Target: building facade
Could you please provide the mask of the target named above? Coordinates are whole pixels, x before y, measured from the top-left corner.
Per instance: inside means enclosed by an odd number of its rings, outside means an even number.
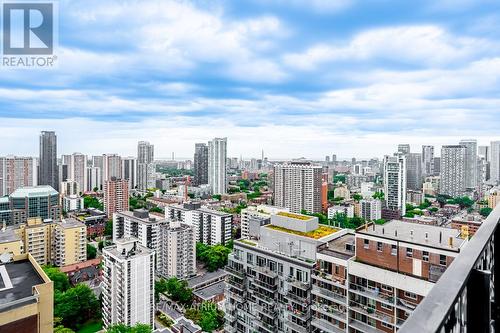
[[[406,214],[406,174],[407,176],[406,167],[406,156],[401,155],[399,156],[384,156],[384,183],[385,207],[388,211],[395,212],[395,215],[401,216]]]
[[[465,173],[464,171],[465,181],[465,185],[466,189],[478,190],[478,154],[477,141],[473,139],[466,139],[459,142],[460,145],[465,147],[465,156],[464,165]]]
[[[128,180],[112,178],[105,181],[103,190],[104,192],[104,210],[107,216],[110,217],[116,212],[129,211],[129,187]]]
[[[40,135],[39,142],[39,176],[38,185],[46,185],[50,186],[56,190],[58,190],[59,184],[58,178],[57,155],[57,137],[54,131],[42,131]]]
[[[453,197],[458,197],[464,195],[466,188],[466,172],[465,168],[466,154],[466,147],[461,145],[447,145],[442,147],[441,154],[441,169],[439,193]]]
[[[154,188],[155,184],[155,177],[154,154],[154,145],[153,145],[146,141],[139,141],[138,146],[137,169],[137,187],[141,190],[146,190],[149,188]]]
[[[195,143],[194,166],[194,185],[199,186],[199,185],[208,184],[208,146],[204,143]]]
[[[35,158],[29,157],[8,156],[6,157],[0,157],[0,197],[9,195],[17,189],[17,188],[29,186],[37,186],[37,164]]]
[[[215,138],[208,142],[208,182],[211,188],[213,194],[226,194],[227,190],[227,138]]]

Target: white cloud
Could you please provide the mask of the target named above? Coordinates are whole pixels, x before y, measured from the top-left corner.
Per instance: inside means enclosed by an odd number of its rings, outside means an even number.
[[[301,70],[311,70],[319,68],[322,64],[338,61],[365,61],[390,60],[398,63],[422,66],[446,66],[469,60],[478,55],[493,54],[500,50],[500,45],[483,39],[463,37],[451,35],[441,28],[436,26],[407,26],[376,29],[362,32],[346,43],[319,44],[308,49],[304,52],[288,54],[283,57],[284,63],[293,68]]]

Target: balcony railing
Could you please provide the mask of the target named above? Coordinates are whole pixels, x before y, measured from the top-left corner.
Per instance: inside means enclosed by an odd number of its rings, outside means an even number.
[[[498,225],[500,218],[500,206],[499,204],[483,223],[479,229],[444,273],[430,292],[406,321],[398,332],[404,333],[417,332],[437,332],[441,333],[456,332],[500,332],[500,297],[499,293],[500,287],[500,261],[495,264],[496,254],[500,254],[500,229]]]

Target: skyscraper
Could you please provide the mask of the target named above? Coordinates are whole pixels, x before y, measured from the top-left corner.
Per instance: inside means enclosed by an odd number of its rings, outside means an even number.
[[[104,184],[106,180],[109,180],[114,177],[118,179],[121,178],[121,157],[116,154],[104,154],[102,161],[102,183]],[[96,162],[96,160],[93,161]]]
[[[124,157],[122,160],[122,178],[125,179],[129,180],[129,187],[130,189],[134,189],[137,185],[137,159],[134,157]]]
[[[142,190],[155,187],[154,168],[154,145],[153,145],[146,141],[139,141],[138,144],[137,167],[137,187]]]
[[[59,187],[58,180],[57,155],[57,137],[54,131],[42,131],[40,135],[39,142],[39,178],[38,185],[49,185],[57,191]]]
[[[296,162],[295,161],[274,165],[274,204],[277,206],[287,208],[292,212],[299,213],[304,210],[310,213],[318,213],[322,211],[321,193],[322,187],[322,167],[313,164],[309,162]]]
[[[456,197],[464,195],[466,187],[465,167],[466,155],[466,147],[461,145],[444,145],[441,150],[441,173],[439,193],[453,197]]]
[[[465,165],[464,163],[465,171],[465,187],[469,189],[477,189],[478,173],[477,141],[473,139],[468,139],[462,140],[458,143],[466,148],[465,153]]]
[[[102,308],[103,316],[103,323],[105,328],[115,324],[124,324],[133,326],[138,323],[146,324],[153,327],[154,317],[154,281],[155,271],[154,267],[155,257],[155,252],[139,244],[138,240],[134,238],[124,238],[115,240],[115,245],[109,246],[103,249],[104,262],[104,269],[102,294],[103,302]]]
[[[36,160],[31,157],[26,157],[9,156],[5,157],[0,157],[0,197],[3,196],[9,195],[17,189],[21,187],[37,185],[37,173]]]
[[[410,145],[408,144],[399,144],[398,147],[398,153],[401,154],[406,155],[410,153]]]
[[[488,146],[478,146],[478,155],[486,160],[486,162],[489,162],[491,158],[490,157],[490,147]]]
[[[203,143],[195,143],[194,166],[194,185],[198,186],[204,184],[208,184],[208,146]]]
[[[490,157],[491,158],[490,165],[490,180],[497,183],[500,181],[500,141],[492,141],[494,142],[491,142],[490,150],[491,148]]]
[[[104,211],[108,217],[112,217],[113,213],[125,211],[129,211],[129,189],[128,180],[122,179],[117,179],[113,177],[109,180],[105,181],[103,188],[104,192]]]
[[[405,215],[406,211],[406,188],[407,184],[406,177],[406,156],[403,155],[399,156],[384,156],[384,184],[385,202],[386,216],[390,215],[394,217]]]
[[[422,172],[425,176],[429,176],[433,175],[434,171],[433,165],[434,166],[433,160],[434,158],[434,146],[428,145],[423,145],[422,148]]]
[[[79,153],[75,153],[71,155],[69,168],[69,172],[68,179],[72,180],[78,183],[81,192],[85,192],[89,190],[87,186],[87,174],[86,170],[87,166],[87,156],[83,154]]]
[[[422,154],[418,153],[409,153],[407,156],[407,188],[414,190],[421,190],[423,182],[422,175]]]
[[[227,190],[227,160],[226,162],[227,154],[227,138],[215,138],[208,143],[208,180],[213,194],[225,194]]]

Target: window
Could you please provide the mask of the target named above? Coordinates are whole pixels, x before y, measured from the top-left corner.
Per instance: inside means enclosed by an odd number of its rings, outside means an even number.
[[[388,328],[392,329],[393,328],[392,325],[389,324],[382,321],[380,322],[382,327]]]
[[[406,256],[410,258],[413,257],[413,249],[409,248],[407,248],[406,251]]]
[[[423,251],[422,254],[422,260],[428,262],[429,260],[429,252],[427,251]]]
[[[440,255],[440,265],[446,266],[446,255]]]
[[[389,305],[387,305],[384,303],[380,303],[381,308],[384,309],[389,310],[393,310],[393,307]]]
[[[338,275],[339,273],[339,266],[337,265],[335,265],[335,274]]]
[[[397,255],[397,247],[396,245],[392,245],[391,248],[391,255]]]
[[[377,250],[378,252],[382,252],[382,250],[383,246],[381,242],[377,242]]]
[[[369,248],[369,240],[368,239],[364,239],[364,248],[367,249]]]
[[[251,253],[247,253],[247,263],[252,264],[253,264],[253,255]]]
[[[392,292],[393,291],[393,287],[383,284],[381,284],[381,289],[383,290]]]
[[[406,292],[405,290],[404,295],[405,297],[410,299],[417,300],[417,295],[413,293],[409,292]]]

